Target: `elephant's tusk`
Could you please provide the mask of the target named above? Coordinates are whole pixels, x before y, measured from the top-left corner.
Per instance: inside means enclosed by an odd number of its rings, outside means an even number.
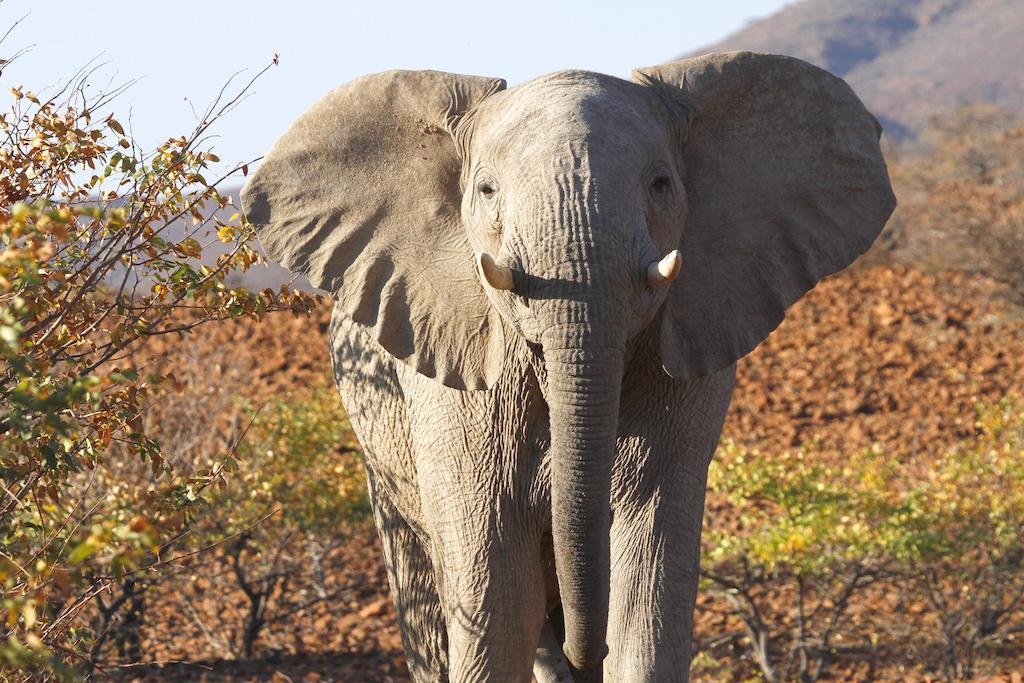
[[[647,269],[647,279],[648,285],[655,288],[667,286],[675,279],[680,270],[681,260],[679,250],[673,250],[662,259],[656,262],[652,262]]]
[[[491,287],[501,290],[512,290],[514,286],[513,271],[507,266],[498,265],[490,255],[485,252],[481,252],[477,258],[478,266],[485,280]]]

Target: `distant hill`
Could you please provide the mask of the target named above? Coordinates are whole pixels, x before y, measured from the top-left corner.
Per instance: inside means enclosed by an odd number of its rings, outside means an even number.
[[[990,101],[1011,112],[1024,113],[1024,0],[801,0],[763,19],[756,20],[720,41],[690,54],[729,50],[747,50],[795,56],[822,67],[847,80],[893,137],[914,137],[934,115],[973,101]]]

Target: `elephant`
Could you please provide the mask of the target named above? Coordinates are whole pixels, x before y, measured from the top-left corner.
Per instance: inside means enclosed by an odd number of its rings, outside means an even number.
[[[876,121],[844,81],[813,65],[785,56],[739,52],[710,54],[634,71],[630,80],[579,70],[558,71],[509,88],[503,79],[429,71],[391,71],[368,75],[331,90],[283,133],[242,190],[242,209],[268,256],[332,295],[334,302],[329,341],[337,387],[363,448],[368,488],[410,672],[415,681],[587,681],[687,681],[707,471],[720,435],[735,381],[736,363],[780,324],[787,309],[823,278],[846,267],[873,243],[895,206]]]

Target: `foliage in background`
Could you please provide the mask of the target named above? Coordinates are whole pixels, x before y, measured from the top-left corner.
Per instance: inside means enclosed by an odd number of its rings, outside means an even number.
[[[217,217],[231,202],[216,189],[225,178],[245,175],[246,165],[208,179],[217,157],[206,148],[209,128],[235,106],[252,81],[231,98],[221,93],[189,135],[171,138],[154,150],[142,151],[107,107],[120,90],[88,96],[83,73],[45,98],[19,87],[11,87],[12,107],[0,116],[0,430],[0,586],[5,623],[0,638],[0,673],[13,666],[29,676],[70,675],[69,665],[88,664],[88,643],[97,635],[75,626],[75,616],[113,581],[163,563],[187,519],[212,484],[219,481],[234,450],[227,447],[213,467],[182,472],[171,468],[142,419],[151,406],[178,383],[174,375],[134,366],[133,357],[153,336],[185,332],[206,322],[279,310],[309,311],[310,297],[290,290],[253,292],[227,286],[224,278],[262,262],[253,245],[253,230],[235,215],[227,222]],[[150,473],[139,489],[123,483],[119,491],[98,496],[89,494],[115,450],[145,463]],[[215,257],[203,259],[204,249],[219,244]]]
[[[996,405],[979,405],[975,438],[938,460],[920,460],[913,476],[904,476],[907,506],[912,512],[899,521],[906,527],[894,555],[898,561],[895,579],[901,594],[926,606],[928,636],[939,644],[943,674],[948,681],[973,678],[979,656],[1015,642],[1019,650],[1024,636],[1024,408],[1019,401],[1005,399]],[[891,631],[901,634],[908,650],[919,651],[923,633],[910,631],[906,623],[897,621]]]
[[[851,635],[846,623],[852,598],[877,581],[887,562],[885,549],[892,533],[893,510],[883,488],[898,466],[876,449],[865,451],[848,460],[839,472],[810,448],[775,455],[748,453],[726,440],[713,461],[709,473],[709,496],[722,496],[732,523],[709,528],[706,533],[707,546],[702,559],[705,586],[719,596],[740,620],[749,653],[767,681],[818,680],[826,671],[830,659],[839,649],[860,648],[871,644]]]
[[[1018,303],[1024,303],[1024,128],[1019,119],[987,103],[976,103],[936,119],[918,141],[895,148],[890,154],[890,171],[898,199],[898,208],[866,261],[893,261],[918,267],[961,270],[984,275],[1010,286]]]
[[[947,681],[971,678],[980,649],[1010,643],[1024,632],[1024,409],[1008,398],[995,406],[979,406],[975,437],[938,458],[926,453],[900,458],[877,447],[852,455],[838,471],[809,449],[775,455],[748,453],[725,441],[709,472],[709,496],[723,500],[731,522],[707,531],[702,573],[706,587],[718,596],[743,629],[707,644],[706,655],[739,638],[765,681],[817,681],[836,658],[851,657],[874,661],[882,635],[929,667],[937,660]],[[899,598],[889,611],[872,603],[869,618],[852,608],[882,582]],[[904,618],[913,605],[925,612],[928,630]]]
[[[244,621],[234,625],[222,615],[206,615],[207,629],[222,656],[251,657],[260,634],[267,627],[286,618],[303,613],[315,604],[337,598],[347,587],[329,588],[323,560],[348,539],[348,532],[369,521],[369,505],[359,450],[334,388],[323,388],[307,396],[294,396],[269,402],[256,414],[236,453],[244,464],[223,488],[213,492],[193,525],[192,544],[202,547],[224,538],[233,539],[222,546],[219,561],[227,570],[209,572],[212,581],[240,588],[247,602]],[[185,610],[193,615],[198,611],[189,604]],[[253,527],[253,519],[266,520]]]

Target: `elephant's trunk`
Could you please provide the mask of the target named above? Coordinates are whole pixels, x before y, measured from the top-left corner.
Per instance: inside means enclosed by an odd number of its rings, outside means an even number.
[[[548,399],[551,429],[551,462],[552,530],[558,582],[565,621],[565,655],[582,680],[600,679],[602,661],[607,652],[606,638],[609,598],[610,562],[610,493],[623,365],[624,336],[607,332],[580,331],[576,325],[545,335],[543,346],[548,378]]]

